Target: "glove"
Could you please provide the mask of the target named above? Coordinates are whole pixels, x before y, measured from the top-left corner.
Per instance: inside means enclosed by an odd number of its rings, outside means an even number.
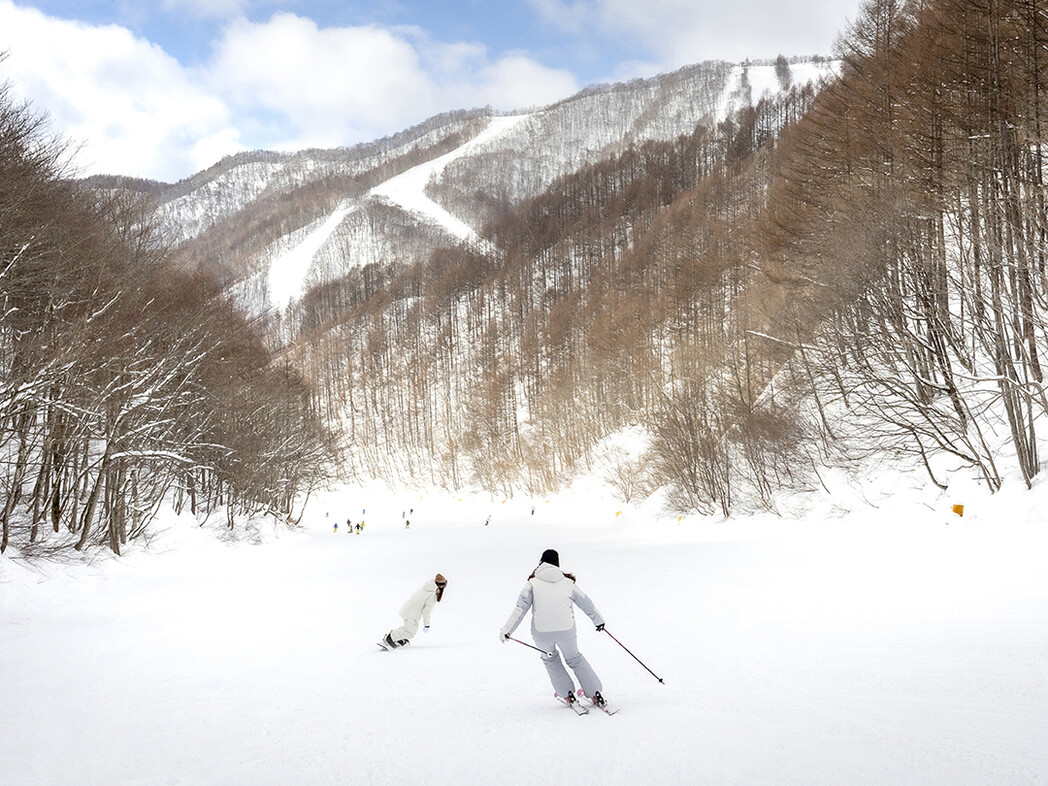
[[[596,626],[596,631],[599,632],[603,632],[604,630],[605,625],[606,624],[602,623]]]
[[[424,633],[428,633],[430,629],[430,626],[426,625],[428,626],[424,626],[423,631]]]
[[[508,639],[507,634],[501,631],[499,633],[499,640],[501,643],[505,643]]]

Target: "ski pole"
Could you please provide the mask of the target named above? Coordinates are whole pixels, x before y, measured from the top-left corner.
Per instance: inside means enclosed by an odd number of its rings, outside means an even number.
[[[513,641],[517,643],[535,650],[548,656],[552,658],[553,653],[544,650],[540,648],[515,638],[511,636],[506,636],[507,639]]]
[[[664,684],[664,680],[657,675],[638,658],[609,631],[605,628],[603,628],[603,632],[607,633],[613,640],[629,654],[643,667],[654,677],[658,680],[659,683]]]

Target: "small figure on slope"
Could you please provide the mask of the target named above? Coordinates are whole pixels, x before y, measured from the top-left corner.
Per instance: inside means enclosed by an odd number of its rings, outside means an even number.
[[[429,630],[432,611],[436,603],[441,601],[448,580],[438,572],[434,578],[426,581],[405,603],[399,611],[403,623],[400,627],[390,631],[380,640],[379,645],[388,650],[394,649],[408,644],[410,640],[417,632],[420,620],[423,624],[425,633]]]
[[[499,633],[500,641],[505,642],[518,626],[528,610],[532,609],[531,632],[536,646],[544,652],[542,658],[557,697],[581,714],[586,710],[578,704],[574,684],[561,659],[561,654],[580,684],[582,693],[600,709],[608,711],[608,705],[601,694],[602,682],[577,647],[577,635],[572,604],[577,605],[593,622],[600,632],[606,623],[591,599],[578,587],[574,576],[560,569],[558,552],[549,548],[541,554],[540,564],[529,577],[516,602],[515,607]]]

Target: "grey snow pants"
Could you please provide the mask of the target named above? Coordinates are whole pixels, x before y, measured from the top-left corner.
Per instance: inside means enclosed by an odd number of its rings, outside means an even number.
[[[536,646],[545,651],[552,652],[552,656],[544,654],[541,656],[557,695],[564,697],[574,691],[574,684],[561,659],[561,653],[567,664],[573,671],[585,696],[590,697],[602,690],[602,683],[577,646],[577,632],[574,626],[571,630],[556,632],[538,632],[533,629],[532,633]]]

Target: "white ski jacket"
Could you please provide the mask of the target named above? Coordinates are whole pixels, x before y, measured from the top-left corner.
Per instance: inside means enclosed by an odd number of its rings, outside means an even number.
[[[437,589],[435,580],[430,579],[405,602],[398,614],[405,620],[412,620],[417,621],[421,618],[425,627],[430,625],[431,613],[437,601],[436,593]]]
[[[541,633],[558,632],[572,630],[575,626],[572,604],[576,605],[597,625],[604,624],[604,620],[592,601],[559,567],[544,562],[536,569],[534,578],[529,579],[519,595],[514,609],[501,631],[508,636],[517,628],[528,609],[532,608],[532,631]]]

